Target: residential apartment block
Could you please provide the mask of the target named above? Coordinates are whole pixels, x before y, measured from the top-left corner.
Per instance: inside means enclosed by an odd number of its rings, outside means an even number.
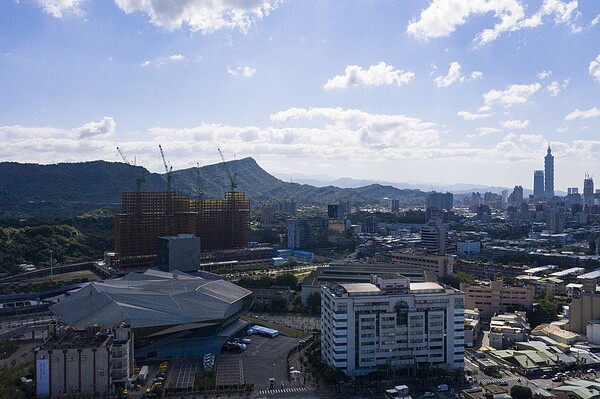
[[[321,321],[322,325],[322,358],[329,365],[344,371],[350,377],[362,375],[386,366],[396,369],[405,368],[412,370],[421,366],[430,367],[437,366],[464,368],[464,295],[460,291],[429,282],[411,283],[409,278],[398,276],[373,276],[370,283],[329,284],[322,287]]]
[[[533,306],[533,302],[535,294],[535,286],[508,286],[504,285],[503,280],[496,280],[492,281],[482,282],[478,284],[469,284],[461,283],[460,290],[465,294],[465,307],[468,309],[479,309],[482,317],[488,318],[497,313],[503,313],[509,310],[510,307],[521,306],[524,308],[529,309]]]

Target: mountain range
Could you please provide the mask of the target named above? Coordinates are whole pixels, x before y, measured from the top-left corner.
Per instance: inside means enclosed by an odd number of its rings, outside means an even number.
[[[140,189],[147,191],[166,191],[166,175],[150,172],[142,167],[113,162],[93,161],[78,163],[65,163],[46,165],[6,162],[0,163],[0,218],[29,217],[69,217],[100,208],[119,209],[121,192],[136,189],[136,178],[145,177]],[[229,162],[204,166],[200,168],[189,168],[172,172],[172,189],[195,198],[222,198],[231,185],[228,172],[234,177],[238,191],[243,191],[255,206],[268,201],[285,200],[295,200],[298,205],[324,205],[348,200],[355,206],[388,204],[388,198],[398,198],[403,206],[419,206],[425,203],[426,193],[417,189],[400,189],[391,185],[371,184],[353,188],[342,188],[330,185],[321,187],[284,181],[270,174],[260,167],[253,158],[246,158]]]

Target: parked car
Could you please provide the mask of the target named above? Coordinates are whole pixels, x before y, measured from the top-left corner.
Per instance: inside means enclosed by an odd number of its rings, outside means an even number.
[[[424,391],[423,397],[433,397],[436,395],[433,392],[427,391],[425,393]]]

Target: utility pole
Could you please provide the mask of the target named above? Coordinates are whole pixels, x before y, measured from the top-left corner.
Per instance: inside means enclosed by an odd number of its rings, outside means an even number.
[[[53,278],[53,250],[50,250],[50,263],[51,277],[51,281]]]

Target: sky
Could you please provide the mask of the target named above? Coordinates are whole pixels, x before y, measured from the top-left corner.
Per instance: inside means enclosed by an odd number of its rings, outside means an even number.
[[[555,159],[555,188],[581,187],[585,173],[600,175],[600,0],[222,0],[2,0],[0,10],[0,160],[43,164],[97,160],[122,161],[116,149],[118,145],[129,160],[156,172],[165,172],[158,144],[175,170],[220,162],[218,147],[228,160],[251,156],[267,171],[278,176],[325,176],[403,182],[428,182],[440,189],[447,185],[459,183],[532,188],[534,169],[543,169],[543,158],[550,143]]]

